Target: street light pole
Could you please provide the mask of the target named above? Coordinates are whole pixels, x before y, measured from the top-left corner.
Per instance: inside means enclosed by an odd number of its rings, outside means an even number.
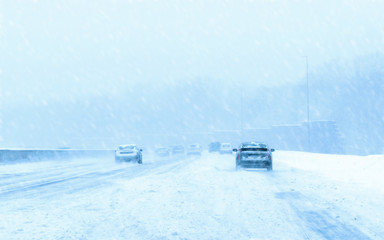
[[[243,134],[243,113],[244,109],[242,108],[244,108],[243,104],[244,106],[243,100],[244,102],[243,97],[243,92],[241,88],[239,88],[241,92],[241,103],[240,118],[240,134],[241,142],[244,141],[243,138],[244,137]]]
[[[311,150],[311,137],[310,120],[310,116],[309,99],[309,88],[308,71],[308,56],[305,56],[306,60],[306,78],[307,96],[307,131],[308,151],[309,153]]]

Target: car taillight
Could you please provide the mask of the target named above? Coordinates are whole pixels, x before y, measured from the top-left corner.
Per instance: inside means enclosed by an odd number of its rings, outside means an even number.
[[[271,156],[272,155],[268,154],[268,159],[271,160]]]

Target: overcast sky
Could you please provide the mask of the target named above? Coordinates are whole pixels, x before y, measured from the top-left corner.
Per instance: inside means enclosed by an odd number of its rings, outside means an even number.
[[[71,100],[88,96],[117,95],[128,85],[134,85],[140,82],[147,86],[166,87],[173,82],[191,81],[198,78],[205,78],[211,81],[240,82],[256,85],[279,85],[303,81],[305,74],[305,55],[309,57],[310,68],[334,59],[349,59],[355,56],[384,50],[384,1],[355,0],[351,1],[320,0],[316,1],[242,1],[238,0],[164,1],[124,1],[76,0],[16,1],[0,0],[0,73],[3,108],[34,103]]]

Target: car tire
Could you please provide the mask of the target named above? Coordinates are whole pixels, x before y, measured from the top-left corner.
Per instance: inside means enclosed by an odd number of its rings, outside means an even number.
[[[240,166],[236,163],[235,169],[236,171],[240,170]]]
[[[138,161],[138,164],[142,164],[142,157],[140,157]]]
[[[272,164],[271,164],[267,167],[267,171],[272,171],[273,169]]]

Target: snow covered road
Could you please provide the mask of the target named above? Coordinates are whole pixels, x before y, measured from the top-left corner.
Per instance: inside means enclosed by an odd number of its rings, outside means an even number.
[[[315,154],[295,152],[275,152],[274,157],[274,172],[269,172],[263,169],[234,171],[234,156],[204,153],[200,158],[151,159],[142,165],[128,164],[115,164],[113,159],[77,159],[66,162],[62,161],[41,162],[0,165],[0,239],[384,239],[384,189],[380,186],[383,182],[384,156],[359,157]]]

